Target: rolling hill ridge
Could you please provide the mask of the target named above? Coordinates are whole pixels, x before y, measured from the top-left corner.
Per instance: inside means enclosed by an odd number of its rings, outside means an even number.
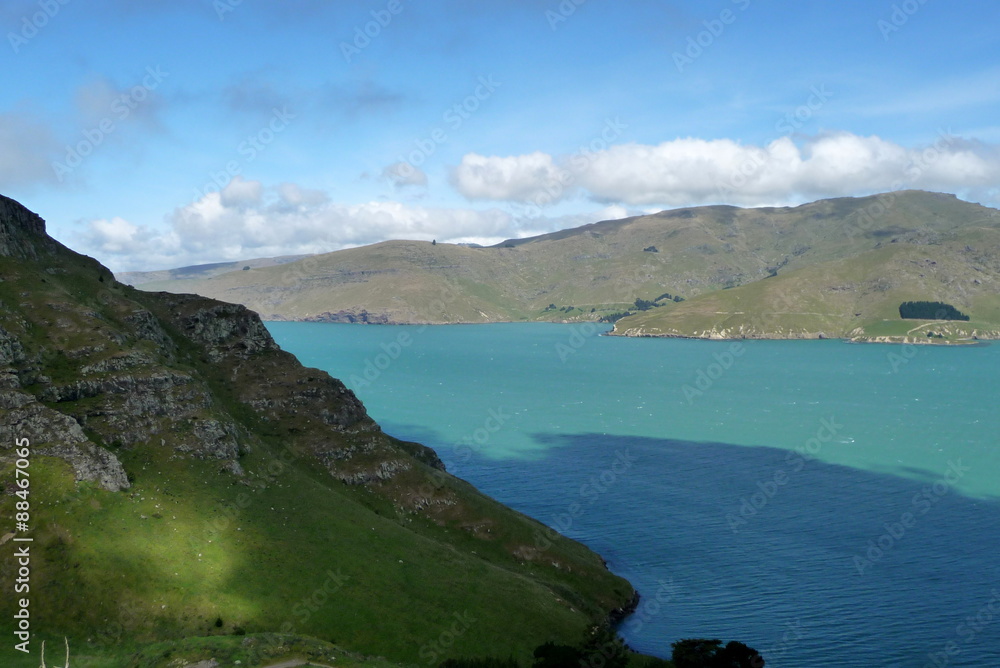
[[[282,265],[228,272],[205,279],[145,283],[143,289],[191,292],[246,305],[265,319],[379,323],[430,323],[597,320],[636,311],[636,300],[658,304],[653,310],[620,320],[615,333],[638,336],[743,337],[776,338],[825,336],[863,340],[904,340],[910,328],[891,312],[904,300],[946,301],[972,313],[975,326],[946,328],[951,338],[994,338],[1000,327],[997,302],[1000,211],[938,193],[903,191],[870,197],[828,199],[795,207],[746,209],[729,206],[684,208],[640,217],[608,221],[483,248],[409,241],[392,241],[310,257]]]

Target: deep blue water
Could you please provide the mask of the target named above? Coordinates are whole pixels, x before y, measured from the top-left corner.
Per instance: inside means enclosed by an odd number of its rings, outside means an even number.
[[[960,349],[849,345],[839,342],[718,342],[598,337],[588,328],[554,325],[388,327],[272,323],[268,326],[284,349],[348,382],[388,433],[433,446],[452,470],[494,497],[593,547],[644,596],[638,611],[620,630],[634,649],[668,657],[671,642],[686,637],[736,638],[762,651],[769,666],[921,667],[926,666],[1000,667],[1000,410],[1000,346]]]

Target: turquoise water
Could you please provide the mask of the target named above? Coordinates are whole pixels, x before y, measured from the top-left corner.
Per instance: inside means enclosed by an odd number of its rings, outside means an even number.
[[[838,341],[724,342],[603,337],[591,326],[528,324],[426,327],[386,327],[270,322],[275,339],[307,365],[322,368],[349,384],[388,433],[433,446],[450,469],[491,495],[592,546],[639,589],[644,603],[620,630],[635,649],[669,657],[670,642],[683,637],[737,638],[764,652],[770,666],[1000,666],[1000,413],[997,409],[1000,347],[952,348],[844,344]]]

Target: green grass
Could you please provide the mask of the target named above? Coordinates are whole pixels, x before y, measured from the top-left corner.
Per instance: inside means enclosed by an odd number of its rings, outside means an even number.
[[[419,518],[383,517],[347,499],[334,486],[297,466],[272,481],[254,480],[250,487],[234,483],[230,476],[159,452],[126,452],[123,463],[135,476],[135,485],[126,493],[110,493],[88,485],[73,485],[70,468],[62,461],[38,457],[32,462],[34,536],[40,558],[34,562],[33,581],[42,583],[32,602],[37,628],[55,628],[75,639],[94,636],[111,644],[126,638],[138,640],[288,629],[364,651],[415,661],[422,647],[451,626],[455,612],[476,620],[454,645],[457,651],[486,655],[510,633],[525,650],[552,637],[571,639],[587,619],[569,608],[588,602],[570,583],[547,577],[551,590],[527,573],[514,574],[502,546],[459,533],[451,546],[443,542],[447,530]],[[251,470],[265,464],[263,452],[250,455],[245,465]],[[4,517],[12,511],[6,498],[0,507]],[[498,526],[497,534],[519,529]]]
[[[193,637],[180,640],[148,643],[138,643],[126,639],[113,646],[71,642],[69,647],[70,665],[76,668],[176,668],[201,661],[214,660],[222,666],[240,666],[244,668],[263,668],[291,660],[309,661],[309,665],[337,666],[343,668],[391,668],[402,665],[377,657],[369,657],[346,651],[335,645],[309,637],[272,633],[232,636]],[[64,666],[66,648],[64,638],[46,637],[46,663],[50,666]],[[38,668],[41,643],[39,638],[36,649],[31,656],[14,656],[4,664],[5,668]]]

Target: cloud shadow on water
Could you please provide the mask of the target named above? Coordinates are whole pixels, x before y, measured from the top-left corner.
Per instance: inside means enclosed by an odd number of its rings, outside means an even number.
[[[950,486],[926,493],[943,475],[913,479],[789,456],[787,449],[598,434],[535,434],[531,438],[548,448],[546,458],[535,461],[480,462],[470,480],[486,492],[588,544],[607,559],[612,569],[630,579],[647,601],[654,601],[660,581],[672,580],[677,592],[648,619],[636,616],[622,630],[635,648],[669,657],[669,643],[682,637],[719,637],[742,640],[763,651],[769,649],[768,666],[826,665],[857,666],[922,666],[949,642],[959,642],[963,653],[950,658],[949,666],[1000,665],[1000,617],[970,638],[956,629],[990,602],[1000,582],[1000,501],[967,498]],[[633,465],[609,475],[622,452]],[[908,527],[901,524],[907,513],[913,515]]]

